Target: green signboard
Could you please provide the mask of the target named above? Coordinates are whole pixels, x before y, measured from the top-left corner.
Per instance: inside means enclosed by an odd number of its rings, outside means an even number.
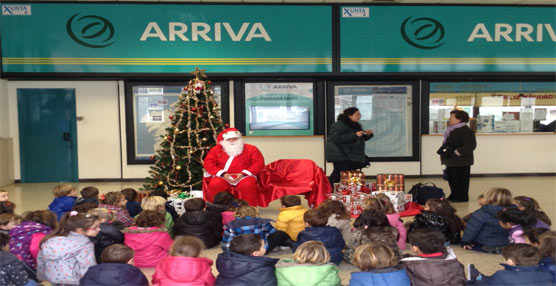
[[[556,71],[556,7],[511,7],[475,6],[342,6],[340,14],[341,72],[552,72]]]
[[[2,48],[2,72],[129,73],[177,73],[188,72],[198,66],[212,73],[304,72],[332,72],[332,53],[331,6],[275,5],[240,5],[128,4],[60,4],[12,3],[2,5],[2,13],[0,17]]]

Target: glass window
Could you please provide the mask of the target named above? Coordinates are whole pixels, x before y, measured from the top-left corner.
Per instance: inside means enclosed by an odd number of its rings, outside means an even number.
[[[161,135],[165,134],[170,122],[169,116],[173,115],[176,102],[183,88],[187,84],[130,84],[126,87],[128,91],[128,100],[126,101],[127,131],[128,163],[133,164],[151,163],[151,157],[160,144],[162,139]],[[215,98],[221,113],[222,93],[223,88],[226,83],[211,83]]]
[[[413,134],[414,130],[413,121],[413,85],[334,85],[334,119],[348,107],[357,107],[360,111],[362,116],[360,122],[364,130],[372,129],[375,135],[365,146],[365,153],[371,157],[411,157],[415,155],[413,151]]]
[[[448,119],[450,115],[450,111],[457,107],[467,111],[472,118],[471,127],[476,129],[478,133],[517,133],[540,132],[553,132],[556,118],[556,82],[438,82],[430,84],[429,117],[429,134],[443,133],[446,128]]]
[[[314,135],[314,117],[313,104],[314,82],[257,82],[255,83],[245,83],[244,87],[245,91],[245,122],[246,134],[249,136],[270,136],[293,135]]]

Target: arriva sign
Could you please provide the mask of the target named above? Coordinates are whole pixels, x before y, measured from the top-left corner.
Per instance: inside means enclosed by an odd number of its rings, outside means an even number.
[[[261,22],[252,23],[242,23],[241,27],[236,30],[227,22],[217,22],[212,25],[201,22],[193,22],[188,26],[187,24],[179,22],[168,22],[168,32],[167,36],[161,29],[157,22],[150,22],[145,29],[139,41],[145,41],[151,38],[156,38],[161,41],[176,41],[177,38],[182,41],[198,41],[201,39],[208,42],[211,41],[221,42],[223,33],[229,37],[232,41],[236,42],[243,41],[248,42],[255,38],[261,38],[270,43],[272,40]],[[243,37],[248,29],[247,36]],[[191,27],[190,31],[188,34],[189,27]]]
[[[503,41],[508,42],[519,42],[523,41],[532,42],[543,42],[544,35],[548,35],[553,42],[556,42],[556,35],[554,29],[550,23],[539,23],[534,25],[523,23],[518,23],[514,26],[506,23],[498,23],[494,24],[493,31],[489,32],[486,25],[483,23],[478,23],[474,28],[467,40],[467,42],[473,42],[477,39],[484,39],[488,42],[499,42]]]

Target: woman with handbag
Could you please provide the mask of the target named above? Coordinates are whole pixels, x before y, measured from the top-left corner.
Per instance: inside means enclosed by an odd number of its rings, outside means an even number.
[[[476,147],[476,142],[475,133],[466,125],[469,121],[469,117],[468,113],[462,110],[454,110],[450,112],[449,125],[444,134],[443,146],[436,152],[440,155],[442,164],[445,168],[444,173],[450,187],[451,193],[447,200],[454,202],[468,202],[469,198],[468,196],[470,176],[470,168],[474,161],[473,152]]]
[[[327,161],[333,163],[333,171],[328,178],[331,184],[336,183],[340,181],[340,172],[344,171],[360,169],[370,165],[370,161],[365,154],[365,142],[373,137],[373,131],[369,129],[364,131],[360,123],[361,114],[356,107],[351,107],[344,110],[342,114],[338,115],[337,122],[331,125],[328,134],[325,153]]]

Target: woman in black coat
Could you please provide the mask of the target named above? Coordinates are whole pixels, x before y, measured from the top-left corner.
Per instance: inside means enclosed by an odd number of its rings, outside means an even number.
[[[346,108],[338,117],[337,122],[333,123],[329,129],[325,153],[327,161],[333,163],[334,168],[329,178],[330,183],[333,184],[340,181],[340,172],[344,171],[360,169],[368,165],[367,157],[365,154],[365,142],[373,137],[373,131],[369,129],[364,131],[360,123],[361,114],[358,109],[354,107]]]
[[[470,167],[474,162],[473,152],[476,147],[476,142],[475,133],[466,125],[469,121],[469,117],[468,113],[462,110],[454,110],[450,112],[449,126],[444,134],[444,139],[443,144],[437,153],[441,156],[441,162],[445,167],[445,173],[450,187],[451,193],[447,200],[454,202],[468,202],[469,198],[468,196],[470,176]]]

